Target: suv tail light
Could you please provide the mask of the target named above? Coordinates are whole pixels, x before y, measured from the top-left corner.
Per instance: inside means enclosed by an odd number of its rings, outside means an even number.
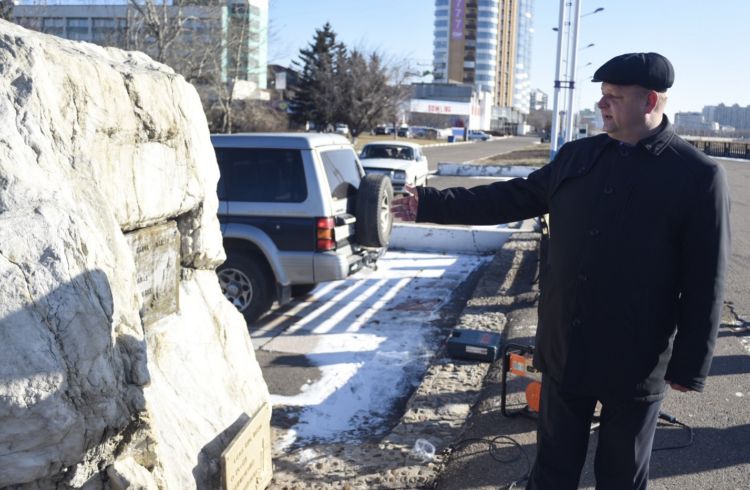
[[[334,231],[334,219],[330,217],[318,218],[316,226],[316,237],[317,235],[316,247],[318,251],[328,251],[336,249],[336,243]]]

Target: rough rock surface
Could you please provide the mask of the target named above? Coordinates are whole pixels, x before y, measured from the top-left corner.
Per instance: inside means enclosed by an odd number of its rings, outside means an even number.
[[[242,317],[222,298],[213,270],[224,258],[216,212],[218,172],[203,111],[195,89],[168,68],[143,55],[63,40],[0,21],[0,322],[0,484],[34,488],[114,488],[133,477],[142,488],[217,488],[220,452],[246,419],[269,399]],[[125,237],[128,232],[169,223],[178,230],[179,264],[173,267],[177,309],[144,326],[143,305],[135,254]]]

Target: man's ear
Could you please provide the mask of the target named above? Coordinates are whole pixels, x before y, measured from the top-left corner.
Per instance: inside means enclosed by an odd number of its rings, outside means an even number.
[[[652,112],[656,106],[658,102],[658,94],[655,90],[650,90],[648,93],[647,97],[646,112],[647,114]]]

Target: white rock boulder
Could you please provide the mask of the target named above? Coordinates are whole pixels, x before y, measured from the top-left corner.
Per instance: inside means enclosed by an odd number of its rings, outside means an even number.
[[[219,484],[219,454],[244,421],[269,400],[243,319],[221,295],[213,269],[225,259],[216,213],[218,171],[201,105],[195,89],[168,68],[143,55],[63,40],[0,21],[0,347],[0,487],[19,484],[21,488],[100,487],[133,480],[142,488],[213,488]],[[135,236],[148,245],[150,229],[163,239],[152,248],[133,246]]]

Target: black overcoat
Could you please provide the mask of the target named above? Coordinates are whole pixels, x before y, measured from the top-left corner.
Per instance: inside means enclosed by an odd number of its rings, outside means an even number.
[[[543,264],[534,361],[537,367],[560,383],[564,390],[585,395],[631,397],[653,401],[663,396],[666,379],[701,392],[708,373],[721,314],[724,277],[729,253],[729,196],[724,169],[675,134],[666,117],[658,133],[629,147],[604,134],[564,144],[553,161],[526,177],[467,189],[418,188],[418,221],[483,225],[503,223],[549,214],[550,234],[548,253]]]

